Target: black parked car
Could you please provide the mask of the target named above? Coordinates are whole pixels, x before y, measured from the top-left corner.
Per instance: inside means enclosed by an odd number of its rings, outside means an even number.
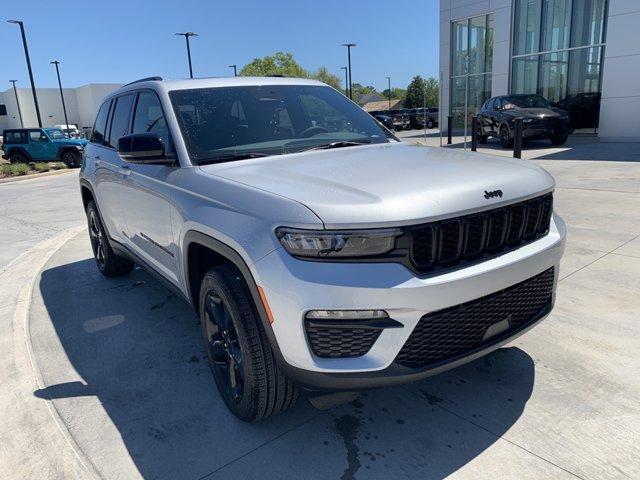
[[[438,125],[438,108],[417,108],[409,110],[409,117],[411,128],[420,129],[426,128],[431,129]]]
[[[390,116],[379,114],[374,114],[376,115],[372,115],[375,119],[381,123],[388,129],[392,131],[394,130],[394,124],[393,120]]]
[[[404,109],[398,109],[394,110],[385,110],[368,112],[373,116],[382,115],[389,116],[392,120],[394,125],[393,129],[397,131],[410,129],[411,127],[408,110]]]
[[[515,121],[518,117],[523,119],[523,140],[530,139],[550,139],[553,145],[563,145],[567,140],[569,129],[569,116],[567,112],[551,105],[546,99],[539,95],[533,94],[525,94],[494,97],[486,101],[478,114],[478,143],[486,143],[488,137],[498,137],[502,146],[509,149],[513,144]]]

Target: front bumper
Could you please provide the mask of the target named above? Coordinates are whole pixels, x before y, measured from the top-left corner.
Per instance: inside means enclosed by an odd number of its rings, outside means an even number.
[[[479,349],[426,368],[410,368],[394,363],[395,359],[419,321],[425,314],[480,298],[528,279],[555,266],[554,293],[557,280],[559,263],[564,249],[566,230],[562,220],[554,215],[548,235],[532,243],[498,257],[465,268],[436,275],[418,277],[400,264],[388,263],[333,263],[311,262],[295,259],[282,249],[278,249],[257,262],[251,268],[256,282],[263,288],[275,320],[271,327],[280,366],[289,377],[308,387],[326,389],[354,389],[396,384],[419,379],[458,366],[498,348],[530,328],[544,317],[539,318],[507,338],[497,337],[494,343],[484,345]],[[314,309],[375,309],[386,310],[391,318],[401,323],[403,328],[385,328],[366,355],[353,358],[322,358],[313,354],[306,335],[304,317],[306,312]]]

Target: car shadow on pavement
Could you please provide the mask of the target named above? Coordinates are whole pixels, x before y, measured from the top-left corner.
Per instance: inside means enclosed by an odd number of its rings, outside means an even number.
[[[320,413],[302,400],[291,410],[258,424],[246,424],[232,417],[219,398],[207,364],[195,313],[139,268],[126,277],[111,279],[101,277],[92,259],[51,266],[42,272],[39,287],[41,310],[31,314],[30,327],[35,357],[46,387],[33,393],[39,398],[51,400],[74,439],[105,478],[226,478],[237,474],[241,478],[442,478],[461,468],[495,443],[520,418],[534,386],[534,361],[517,347],[505,348],[455,370],[406,386],[364,392],[355,402]]]

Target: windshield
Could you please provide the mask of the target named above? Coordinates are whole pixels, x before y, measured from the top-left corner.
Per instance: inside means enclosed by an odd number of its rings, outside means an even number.
[[[54,140],[67,138],[67,134],[66,136],[61,129],[47,129],[46,132],[49,137]]]
[[[311,85],[274,85],[270,86],[248,86],[179,90],[170,92],[170,98],[192,162],[198,164],[232,160],[246,156],[263,156],[298,152],[324,146],[348,146],[363,143],[384,143],[395,137],[375,121],[372,117],[331,87]]]
[[[538,95],[525,95],[521,96],[517,96],[509,97],[505,98],[505,108],[509,109],[509,104],[513,105],[520,108],[548,108],[550,104],[547,100],[542,97]]]

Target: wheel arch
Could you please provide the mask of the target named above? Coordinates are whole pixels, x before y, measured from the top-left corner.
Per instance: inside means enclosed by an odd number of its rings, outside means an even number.
[[[24,155],[29,160],[33,160],[32,156],[22,147],[18,146],[14,147],[10,147],[7,152],[5,152],[6,157],[9,158],[12,154],[16,153],[20,153]]]
[[[248,293],[252,299],[261,324],[266,334],[277,362],[282,368],[287,365],[280,351],[269,321],[269,317],[251,270],[240,254],[235,249],[220,241],[198,231],[190,230],[185,233],[182,251],[184,278],[190,303],[199,314],[199,293],[201,279],[209,269],[219,265],[227,264],[233,267],[244,282]]]

